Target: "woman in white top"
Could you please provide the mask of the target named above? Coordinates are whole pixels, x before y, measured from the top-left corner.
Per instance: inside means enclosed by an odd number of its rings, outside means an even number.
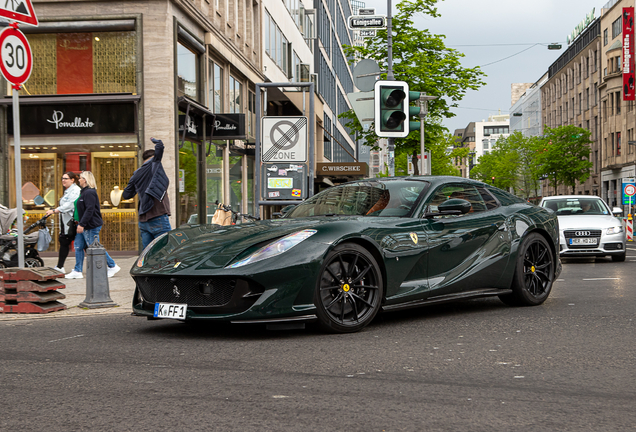
[[[54,269],[65,274],[64,263],[69,253],[69,248],[75,237],[75,228],[69,233],[69,223],[73,218],[75,207],[75,201],[79,198],[81,189],[78,184],[80,179],[74,172],[65,172],[62,177],[62,184],[65,189],[64,193],[60,201],[59,207],[47,211],[46,215],[55,214],[60,214],[60,227],[59,242],[60,246],[59,251],[58,264]]]

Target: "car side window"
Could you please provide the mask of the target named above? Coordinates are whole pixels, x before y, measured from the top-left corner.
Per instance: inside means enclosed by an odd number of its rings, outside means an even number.
[[[429,213],[434,213],[439,212],[438,206],[446,200],[455,198],[467,200],[472,205],[469,213],[482,212],[487,210],[486,204],[479,191],[474,186],[470,185],[454,184],[456,185],[446,185],[436,191],[425,207],[425,211]]]
[[[486,210],[491,210],[499,207],[499,204],[496,198],[492,195],[486,189],[481,187],[476,187],[479,192],[483,200],[486,207]]]

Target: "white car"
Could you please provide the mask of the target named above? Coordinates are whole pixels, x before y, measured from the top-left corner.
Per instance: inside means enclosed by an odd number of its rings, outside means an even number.
[[[596,257],[611,256],[613,261],[625,262],[626,254],[626,237],[622,222],[616,215],[622,214],[622,209],[615,207],[612,211],[600,197],[587,195],[563,195],[543,198],[539,206],[555,211],[559,220],[560,242],[560,257],[573,257],[592,256]]]

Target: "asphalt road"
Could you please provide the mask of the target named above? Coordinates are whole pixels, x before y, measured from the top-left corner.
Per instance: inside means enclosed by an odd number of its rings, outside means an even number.
[[[191,325],[172,321],[152,321],[120,314],[0,322],[0,431],[156,430],[288,431],[636,431],[636,351],[634,347],[636,308],[636,247],[631,246],[626,263],[586,260],[565,262],[563,272],[546,304],[531,308],[509,308],[497,299],[484,299],[382,315],[363,332],[347,335],[326,335],[315,329],[276,332],[250,326]]]

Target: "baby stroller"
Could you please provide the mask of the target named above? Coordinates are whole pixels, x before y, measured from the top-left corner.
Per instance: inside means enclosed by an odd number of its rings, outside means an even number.
[[[16,219],[17,215],[17,209],[9,209],[0,205],[0,267],[4,268],[9,267],[18,267],[17,233],[15,229],[10,231],[11,226]],[[38,231],[33,232],[36,228],[45,227],[48,216],[44,216],[24,230],[24,246],[25,258],[24,263],[25,267],[43,267],[44,263],[40,256],[36,247],[38,240]]]

